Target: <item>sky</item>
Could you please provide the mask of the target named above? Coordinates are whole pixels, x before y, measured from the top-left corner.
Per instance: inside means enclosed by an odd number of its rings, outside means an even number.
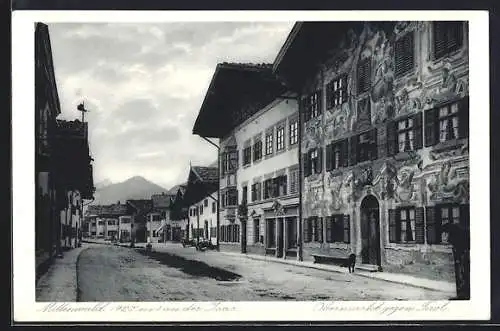
[[[168,189],[175,185],[186,181],[190,162],[194,165],[208,165],[217,160],[216,148],[192,133],[192,129],[216,66],[219,62],[233,62],[272,63],[292,28],[294,22],[172,22],[159,24],[52,23],[49,27],[55,72],[62,112],[59,118],[70,120],[82,117],[75,107],[83,100],[89,112],[84,116],[89,125],[89,142],[94,164],[94,184],[106,180],[120,182],[134,176],[142,176]]]

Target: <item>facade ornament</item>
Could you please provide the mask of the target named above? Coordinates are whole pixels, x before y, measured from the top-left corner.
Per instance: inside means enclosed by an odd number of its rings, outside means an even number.
[[[451,165],[451,161],[447,161],[443,163],[440,171],[431,178],[428,183],[427,186],[431,194],[430,198],[433,200],[447,198],[462,199],[468,199],[469,183],[467,179],[459,177],[455,169],[453,169]]]

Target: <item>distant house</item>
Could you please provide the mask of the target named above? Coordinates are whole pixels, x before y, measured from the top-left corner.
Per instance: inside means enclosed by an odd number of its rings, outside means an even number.
[[[166,225],[170,225],[171,232],[170,233],[170,238],[167,238],[167,240],[177,242],[183,239],[189,238],[189,229],[188,208],[184,204],[183,198],[186,190],[187,184],[180,184],[176,189],[175,197],[172,200],[169,223]]]
[[[167,232],[171,228],[167,225],[170,218],[170,212],[172,201],[175,196],[169,194],[164,193],[152,195],[151,199],[153,204],[153,210],[149,213],[148,236],[151,232],[151,240],[154,242],[164,241],[169,237]]]
[[[116,204],[108,205],[91,205],[87,207],[87,211],[85,215],[85,221],[87,225],[85,227],[87,230],[86,236],[93,238],[113,239],[114,238],[118,239],[120,236],[120,221],[123,217],[127,217],[129,212],[127,204],[121,204],[118,201]],[[128,238],[130,238],[130,230],[128,230]]]
[[[147,238],[147,232],[146,226],[148,221],[148,217],[150,213],[153,209],[153,204],[152,200],[148,199],[135,199],[133,200],[127,200],[128,209],[129,215],[132,215],[131,222],[131,237],[137,242],[145,242]]]

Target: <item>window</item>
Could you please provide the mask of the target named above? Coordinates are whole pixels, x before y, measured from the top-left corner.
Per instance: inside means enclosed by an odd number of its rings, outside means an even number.
[[[327,108],[330,109],[334,107],[342,104],[347,101],[347,75],[343,76],[333,80],[327,84]]]
[[[273,197],[277,197],[284,196],[287,194],[287,177],[286,175],[282,175],[273,179],[274,192]]]
[[[320,115],[321,113],[321,90],[319,90],[311,94],[302,100],[305,116],[305,120],[307,121]]]
[[[320,217],[314,217],[313,224],[313,240],[317,242],[323,242],[323,229],[322,218]]]
[[[289,171],[290,179],[290,194],[294,194],[298,192],[299,178],[299,170],[298,168],[296,169],[292,169]]]
[[[199,214],[202,215],[203,215],[203,205],[200,205],[199,208]]]
[[[468,137],[469,115],[469,110],[468,97],[467,97],[460,100],[449,103],[433,109],[428,110],[425,114],[425,130],[426,135],[425,142],[425,147],[434,145],[438,143],[456,139],[460,139]]]
[[[290,131],[289,141],[290,145],[293,145],[297,143],[298,141],[298,121],[299,120],[295,119],[291,121],[289,125],[289,133]]]
[[[275,248],[276,246],[276,224],[275,219],[267,219],[267,224],[266,239],[267,243],[266,247],[269,248]]]
[[[414,142],[415,138],[414,129],[414,123],[413,118],[409,118],[404,120],[398,121],[398,139],[397,137],[398,143],[398,151],[401,152],[411,151],[415,150],[415,146]]]
[[[269,155],[273,153],[273,135],[272,133],[268,133],[265,138],[266,146],[266,155]]]
[[[98,220],[98,225],[104,226],[102,225],[104,225],[104,221],[100,220],[99,222]]]
[[[273,197],[273,179],[268,179],[264,181],[264,199],[268,199]]]
[[[311,150],[303,156],[304,162],[304,176],[306,177],[312,174],[319,173],[323,172],[322,171],[322,148],[317,148]]]
[[[460,209],[458,205],[448,205],[439,207],[440,213],[439,212],[440,220],[439,233],[441,238],[439,242],[444,244],[449,243],[448,233],[443,231],[443,226],[449,223],[458,224],[460,223]]]
[[[362,60],[361,60],[359,64],[358,63],[357,74],[357,87],[358,93],[362,93],[368,91],[370,87],[371,83],[371,60],[370,58],[366,58]]]
[[[216,238],[216,233],[217,235],[216,230],[218,228],[214,227],[211,227],[210,230],[210,237],[212,238]]]
[[[389,241],[395,243],[417,243],[424,244],[424,226],[423,207],[403,207],[392,210],[389,210]]]
[[[409,72],[413,69],[414,65],[414,31],[407,33],[395,42],[395,73],[396,77],[400,77]]]
[[[204,202],[204,207],[208,207],[208,199],[205,199]]]
[[[108,220],[108,225],[116,225],[115,221],[113,220]]]
[[[433,22],[433,38],[434,58],[435,60],[439,59],[444,56],[461,48],[463,43],[463,22],[453,22],[449,21],[445,22]]]
[[[254,143],[253,158],[253,160],[254,162],[260,160],[262,157],[262,142],[263,141],[259,140]]]
[[[278,151],[280,151],[284,149],[285,147],[285,136],[284,138],[285,132],[285,127],[278,127],[276,131],[277,150]]]
[[[261,183],[259,182],[252,184],[251,191],[252,189],[251,195],[252,193],[252,201],[257,201],[261,200]]]
[[[346,139],[333,143],[326,147],[326,170],[329,171],[343,167],[348,166],[348,141],[349,140]]]
[[[243,151],[243,165],[247,165],[251,163],[251,146],[247,146]]]
[[[387,125],[387,149],[388,155],[393,155],[399,152],[405,152],[417,150],[422,148],[422,113],[420,112],[405,119],[389,122]]]
[[[231,173],[236,171],[238,167],[238,151],[236,150],[231,150],[222,154],[222,164],[223,174],[227,173]]]
[[[238,197],[238,193],[236,189],[231,189],[226,192],[227,201],[227,205],[225,206],[237,206]]]
[[[415,208],[400,208],[399,211],[399,227],[398,231],[399,237],[399,242],[405,243],[406,242],[411,242],[415,241]]]
[[[426,207],[426,226],[427,244],[448,244],[449,240],[448,233],[444,231],[444,226],[447,224],[456,224],[465,231],[463,239],[465,245],[469,246],[469,221],[470,217],[469,212],[469,205],[467,204],[462,205],[456,204],[444,204],[440,205]],[[418,231],[418,224],[417,229]]]
[[[242,189],[242,203],[245,203],[246,205],[247,201],[247,186],[244,186]]]
[[[253,229],[254,235],[253,233],[254,243],[256,243],[260,242],[260,220],[258,219],[254,219],[253,222]]]
[[[216,213],[216,202],[212,202],[212,213]]]
[[[371,160],[375,160],[377,157],[377,142],[376,129],[372,129],[372,130],[362,133],[357,136],[357,147],[356,145],[357,153],[357,162],[361,162]]]
[[[349,215],[337,214],[339,215],[334,215],[327,217],[326,222],[326,242],[330,243],[335,242],[339,242],[350,243],[350,232]]]

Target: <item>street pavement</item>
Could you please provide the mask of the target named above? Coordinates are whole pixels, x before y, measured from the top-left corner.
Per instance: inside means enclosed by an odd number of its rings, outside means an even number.
[[[233,301],[296,300],[301,301],[322,300],[445,300],[451,297],[449,293],[400,284],[364,277],[354,274],[327,271],[246,258],[240,255],[223,254],[211,251],[199,252],[192,248],[184,248],[179,244],[155,244],[153,256],[147,256],[138,249],[108,245],[94,245],[81,252],[78,262],[78,285],[80,292],[79,301]]]

